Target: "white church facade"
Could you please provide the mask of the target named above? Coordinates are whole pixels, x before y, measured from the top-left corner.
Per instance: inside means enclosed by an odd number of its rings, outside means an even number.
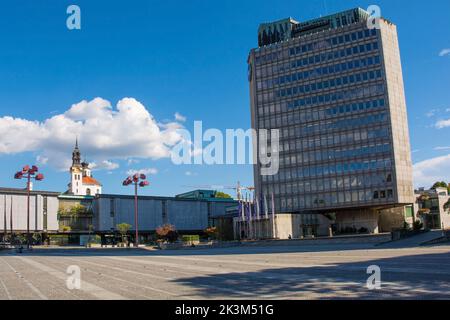
[[[72,165],[70,169],[71,181],[68,186],[68,194],[79,196],[94,196],[102,193],[102,187],[101,183],[92,177],[92,172],[89,167],[89,163],[85,162],[86,161],[81,162],[81,154],[77,141],[74,149],[72,155]]]

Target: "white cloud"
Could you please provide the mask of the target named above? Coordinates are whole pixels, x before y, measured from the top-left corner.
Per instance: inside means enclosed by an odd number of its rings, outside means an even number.
[[[129,166],[131,165],[140,163],[140,161],[136,159],[128,159],[127,161],[127,165]]]
[[[446,150],[450,150],[450,147],[445,147],[437,146],[439,147],[435,147],[434,150],[439,151]]]
[[[186,171],[185,174],[187,176],[197,176],[197,173],[190,171]]]
[[[145,168],[141,169],[131,169],[127,171],[127,175],[131,176],[137,173],[140,174],[152,175],[156,175],[158,172],[159,171],[155,168]]]
[[[442,49],[439,54],[440,57],[449,56],[450,56],[450,48],[444,48],[446,49]]]
[[[105,160],[102,161],[96,164],[96,162],[90,163],[90,168],[94,170],[109,170],[109,171],[118,169],[120,166],[119,164],[111,161]]]
[[[188,119],[186,117],[177,112],[175,114],[175,120],[177,121],[184,122]]]
[[[106,169],[114,167],[112,160],[124,160],[133,158],[150,159],[157,159],[170,157],[170,148],[180,141],[181,137],[176,131],[183,126],[179,123],[173,122],[162,125],[155,120],[146,107],[134,98],[125,98],[119,101],[114,109],[108,100],[96,98],[90,101],[82,101],[73,105],[64,113],[55,115],[41,122],[8,116],[0,117],[0,154],[15,154],[25,152],[37,152],[39,159],[48,159],[43,162],[65,171],[70,165],[71,154],[76,137],[78,136],[82,154]]]
[[[446,119],[448,120],[440,120],[436,122],[435,127],[439,129],[442,129],[450,126],[450,119]]]
[[[450,181],[450,154],[447,155],[433,158],[422,161],[417,163],[413,165],[414,173],[414,183],[416,187],[430,187],[437,181]]]
[[[40,164],[45,165],[47,164],[49,159],[45,157],[41,156],[37,156],[36,159],[37,163]]]
[[[428,116],[429,118],[435,116],[436,114],[439,110],[440,109],[433,109],[431,110],[425,114],[427,118]]]

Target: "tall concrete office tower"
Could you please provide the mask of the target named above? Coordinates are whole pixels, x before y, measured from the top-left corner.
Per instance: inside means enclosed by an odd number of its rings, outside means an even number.
[[[278,174],[271,176],[260,175],[260,164],[255,165],[254,172],[256,193],[269,198],[274,194],[276,213],[298,215],[292,231],[296,235],[314,235],[327,233],[328,227],[332,226],[338,234],[358,231],[375,233],[401,224],[405,205],[413,204],[412,168],[406,106],[396,25],[381,17],[378,28],[368,28],[369,13],[359,8],[304,22],[298,22],[290,18],[260,25],[258,35],[258,48],[252,49],[248,59],[252,123],[254,129],[280,129],[280,168]]]

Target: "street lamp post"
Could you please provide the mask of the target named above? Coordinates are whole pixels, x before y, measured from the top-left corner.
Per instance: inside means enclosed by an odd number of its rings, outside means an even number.
[[[135,191],[134,201],[135,219],[135,247],[138,247],[139,243],[138,222],[138,186],[140,187],[144,187],[149,186],[149,182],[146,179],[146,175],[144,174],[140,174],[136,173],[135,175],[127,177],[123,182],[123,186],[125,186],[134,185]]]
[[[27,165],[23,167],[22,171],[18,171],[13,178],[18,179],[26,179],[27,181],[27,189],[26,187],[27,193],[27,247],[29,250],[31,242],[30,227],[30,202],[31,184],[31,180],[33,179],[37,181],[42,181],[44,178],[43,174],[37,172],[39,171],[38,167],[33,165],[30,169],[30,166]]]

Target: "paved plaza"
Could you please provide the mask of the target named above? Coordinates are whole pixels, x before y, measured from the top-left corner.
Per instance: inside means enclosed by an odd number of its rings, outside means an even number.
[[[347,299],[351,298],[366,299],[450,299],[450,246],[395,248],[384,248],[367,245],[323,245],[264,247],[236,247],[232,248],[164,251],[137,249],[36,249],[31,253],[18,254],[4,251],[0,253],[0,299],[219,299]],[[368,278],[367,267],[375,264],[381,268],[381,290],[367,290],[366,283]],[[81,273],[81,285],[79,289],[68,290],[67,281],[69,275],[67,271],[70,266],[78,266]]]

